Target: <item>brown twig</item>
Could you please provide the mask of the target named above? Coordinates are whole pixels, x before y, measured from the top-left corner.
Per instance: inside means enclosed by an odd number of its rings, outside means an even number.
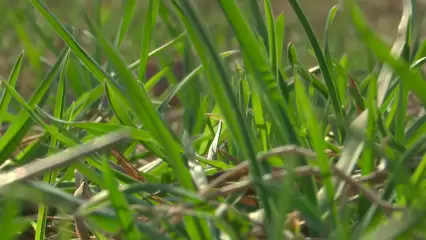
[[[333,166],[333,172],[336,177],[343,181],[354,189],[358,190],[358,192],[362,193],[364,196],[372,202],[376,204],[388,213],[394,211],[402,211],[406,209],[404,208],[395,206],[381,199],[375,191],[362,185],[362,183],[345,174],[344,172],[337,168]]]
[[[371,201],[387,212],[398,211],[404,210],[404,208],[394,206],[380,198],[375,191],[362,185],[363,182],[374,182],[386,180],[387,172],[386,170],[374,172],[366,176],[355,179],[348,175],[347,175],[335,166],[332,166],[332,172],[337,178],[349,185],[351,189],[364,195]],[[224,173],[212,181],[206,188],[199,192],[199,196],[209,199],[249,189],[253,186],[253,180],[247,180],[225,186],[215,191],[213,190],[231,178],[247,169],[249,165],[249,161],[244,161],[232,169]],[[316,153],[298,146],[290,145],[276,148],[266,153],[260,154],[257,159],[259,161],[265,160],[272,156],[283,155],[300,155],[315,159]],[[290,170],[284,169],[278,172],[274,172],[270,175],[264,177],[262,181],[270,181],[282,179],[291,173],[297,176],[311,176],[322,177],[319,169],[311,166],[302,166]]]
[[[116,150],[114,149],[111,150],[113,156],[114,156],[119,164],[123,169],[124,173],[133,178],[140,181],[145,182],[146,182],[146,180],[139,172],[125,157],[125,156]],[[159,203],[163,203],[164,201],[160,198],[154,195],[150,195],[149,197],[155,201]]]
[[[268,152],[259,154],[257,160],[260,161],[266,160],[272,156],[285,155],[285,156],[296,155],[303,156],[315,159],[316,157],[316,153],[310,150],[293,145],[284,146],[275,148]],[[208,192],[229,180],[229,179],[234,178],[243,174],[248,174],[249,161],[244,161],[235,167],[230,170],[225,172],[218,177],[213,180],[204,190],[199,192],[199,196],[204,196]]]
[[[405,210],[405,208],[393,206],[379,197],[376,192],[362,185],[362,182],[366,182],[369,180],[375,180],[379,176],[381,177],[385,175],[385,173],[374,173],[370,175],[366,176],[366,178],[362,180],[357,180],[345,174],[340,170],[333,166],[333,174],[338,178],[343,181],[347,184],[352,187],[352,189],[363,194],[368,199],[376,204],[380,207],[387,212],[397,211],[401,211]],[[302,166],[294,169],[290,171],[284,170],[274,173],[271,175],[263,178],[263,181],[267,182],[275,180],[280,180],[288,175],[290,172],[299,177],[304,176],[312,176],[321,177],[321,173],[319,169],[314,167],[306,166]],[[253,184],[253,180],[247,180],[225,186],[221,188],[214,192],[204,193],[202,196],[208,199],[211,199],[220,196],[226,195],[251,188]]]
[[[115,157],[119,165],[124,169],[125,173],[134,178],[143,182],[145,182],[145,178],[142,176],[140,174],[136,168],[131,164],[129,162],[125,157],[125,156],[116,150],[112,148],[111,152],[114,157]]]

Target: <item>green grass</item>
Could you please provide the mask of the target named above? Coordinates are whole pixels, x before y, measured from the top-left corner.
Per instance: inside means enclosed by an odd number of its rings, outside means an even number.
[[[0,79],[0,123],[2,130],[0,141],[0,236],[4,239],[259,239],[424,239],[426,161],[425,154],[426,123],[424,115],[407,115],[410,109],[409,93],[417,97],[419,106],[426,104],[426,83],[422,66],[426,58],[426,40],[422,38],[415,0],[405,0],[395,41],[391,46],[372,28],[357,0],[344,0],[341,6],[330,7],[320,32],[298,0],[288,0],[307,45],[303,47],[288,40],[288,14],[275,14],[273,0],[253,1],[248,5],[235,0],[215,0],[222,28],[212,26],[206,10],[189,0],[150,0],[143,6],[137,1],[113,2],[107,7],[98,0],[85,7],[76,3],[66,21],[57,9],[40,0],[30,0],[5,17],[11,23],[22,46],[7,77]],[[333,42],[343,34],[332,30],[340,26],[338,20],[348,23],[356,33],[356,50],[343,51]],[[151,92],[162,76],[167,76],[171,85],[162,96],[153,98]],[[184,77],[176,80],[168,65],[177,58],[184,63]],[[148,79],[144,78],[148,62],[158,62],[162,71]],[[29,83],[26,74],[31,71],[35,88],[22,92],[22,86]],[[173,109],[169,104],[174,96],[178,96],[183,106]],[[307,53],[316,65],[308,65]],[[20,20],[23,13],[29,18],[28,22]],[[354,67],[353,61],[365,62]],[[32,43],[33,33],[39,41]]]

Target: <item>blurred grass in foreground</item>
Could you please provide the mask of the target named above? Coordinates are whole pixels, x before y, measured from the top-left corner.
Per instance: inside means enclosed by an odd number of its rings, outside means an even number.
[[[426,59],[426,42],[421,33],[422,20],[415,1],[405,0],[394,42],[389,45],[370,25],[356,0],[343,0],[341,6],[332,6],[323,22],[314,21],[297,0],[288,0],[292,18],[276,12],[272,0],[254,1],[216,0],[208,6],[188,0],[151,0],[141,7],[139,1],[112,2],[90,1],[69,3],[58,8],[49,1],[31,0],[17,3],[15,11],[0,15],[9,23],[1,25],[0,33],[7,33],[12,25],[17,35],[2,35],[3,44],[19,40],[23,47],[13,58],[13,67],[0,84],[0,124],[2,131],[0,142],[0,190],[1,196],[0,235],[4,239],[28,238],[35,239],[115,239],[301,239],[305,238],[350,239],[389,239],[424,238],[425,198],[424,194],[426,121],[423,113],[411,114],[413,105],[418,108],[426,104],[426,84],[422,67]],[[171,83],[165,93],[153,99],[152,92],[163,73]],[[183,62],[185,78],[178,79],[168,67],[174,59]],[[303,35],[305,44],[289,41],[295,19]],[[146,78],[147,64],[156,61],[162,69],[158,75]],[[174,96],[180,97],[181,107],[171,108],[170,103]],[[212,14],[208,10],[216,7],[219,12]],[[9,3],[1,2],[2,12]],[[343,41],[351,47],[339,45]]]

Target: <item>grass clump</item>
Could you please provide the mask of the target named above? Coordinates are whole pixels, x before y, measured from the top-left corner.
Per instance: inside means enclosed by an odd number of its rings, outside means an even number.
[[[201,239],[420,239],[426,237],[422,224],[426,213],[423,190],[425,170],[425,117],[419,109],[426,103],[426,86],[422,65],[425,61],[425,40],[418,37],[415,17],[416,1],[405,0],[397,38],[391,47],[370,27],[356,0],[344,0],[343,5],[331,8],[324,27],[323,40],[318,39],[297,0],[288,1],[306,35],[311,49],[297,49],[292,42],[285,44],[285,15],[274,16],[270,0],[241,5],[235,0],[215,0],[230,32],[228,48],[216,40],[196,6],[189,0],[149,0],[144,9],[142,20],[138,20],[138,1],[125,1],[121,6],[122,13],[115,34],[106,34],[101,3],[95,0],[91,10],[82,12],[79,20],[84,26],[79,29],[60,20],[42,0],[29,0],[25,11],[31,12],[36,26],[42,22],[50,27],[36,31],[55,61],[38,58],[36,52],[20,52],[8,77],[1,80],[0,121],[3,131],[0,141],[0,187],[1,197],[0,234],[3,239]],[[337,17],[346,17],[372,59],[363,74],[348,67],[351,55],[334,56],[331,30]],[[28,99],[16,88],[27,55],[39,71],[35,89]],[[137,60],[131,64],[121,50],[131,36],[134,21],[138,22]],[[318,65],[307,67],[298,56],[300,51],[310,51]],[[49,39],[62,38],[63,48],[57,48]],[[162,94],[152,95],[159,85],[168,86]],[[171,67],[176,59],[181,63],[182,69]],[[156,73],[150,72],[153,61],[159,67]],[[23,42],[29,39],[21,32]]]

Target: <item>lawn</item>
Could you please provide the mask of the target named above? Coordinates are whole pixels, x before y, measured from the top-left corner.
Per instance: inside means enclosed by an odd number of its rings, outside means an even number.
[[[423,31],[425,4],[416,0],[392,1],[224,0],[68,1],[6,0],[0,3],[0,234],[3,239],[254,239],[425,239],[424,221],[426,214],[424,188],[426,181],[426,118],[423,107],[426,102],[426,84],[423,65],[426,61],[426,39]]]

